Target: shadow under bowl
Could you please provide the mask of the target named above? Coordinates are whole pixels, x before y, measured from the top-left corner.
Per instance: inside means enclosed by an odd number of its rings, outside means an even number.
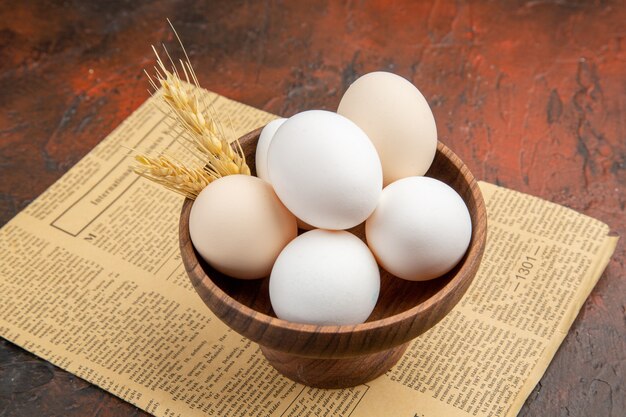
[[[236,332],[259,344],[264,355],[272,366],[289,378],[306,385],[325,388],[342,388],[361,384],[382,375],[399,360],[411,340],[428,330],[448,314],[463,296],[476,274],[485,248],[487,224],[485,206],[478,184],[464,163],[449,149],[439,141],[434,162],[426,175],[440,180],[451,186],[462,198],[469,209],[472,225],[472,235],[469,247],[463,259],[446,275],[430,281],[413,282],[397,278],[381,268],[380,296],[374,310],[365,323],[354,325],[322,326],[289,322],[275,317],[269,298],[269,278],[258,280],[237,280],[220,273],[207,264],[194,249],[190,239],[188,223],[193,200],[186,199],[182,208],[179,227],[179,241],[183,263],[194,288],[213,313]],[[240,142],[253,174],[256,146],[261,128],[240,137]],[[349,230],[364,240],[364,226],[360,225]]]

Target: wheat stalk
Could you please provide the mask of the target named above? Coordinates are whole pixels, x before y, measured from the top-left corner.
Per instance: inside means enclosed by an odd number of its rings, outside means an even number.
[[[138,165],[133,168],[134,172],[141,176],[159,184],[188,198],[195,199],[197,196],[209,183],[218,178],[215,173],[211,172],[206,168],[189,168],[165,155],[160,155],[157,157],[152,157],[144,155],[136,155],[135,159]]]
[[[145,71],[152,89],[150,93],[159,100],[165,114],[169,116],[175,127],[172,131],[181,131],[181,135],[174,134],[190,152],[204,164],[202,167],[189,168],[164,155],[154,158],[139,153],[135,158],[139,165],[134,167],[135,172],[172,190],[193,199],[211,181],[224,176],[238,174],[251,175],[240,144],[236,139],[234,149],[230,144],[224,131],[211,106],[207,105],[194,70],[190,62],[189,57],[175,29],[167,19],[185,55],[185,60],[180,60],[180,71],[176,66],[164,45],[163,48],[171,65],[168,69],[155,47],[152,46],[157,62],[152,75]],[[160,89],[162,94],[156,94]]]
[[[194,70],[184,47],[172,25],[174,32],[185,55],[186,60],[180,60],[180,72],[174,63],[165,46],[163,48],[172,67],[168,69],[155,47],[152,47],[157,60],[153,76],[145,71],[155,94],[161,88],[162,92],[159,98],[166,108],[170,110],[167,114],[183,128],[184,133],[183,137],[194,150],[199,151],[201,155],[207,158],[207,163],[211,164],[213,169],[221,175],[243,174],[250,175],[250,170],[246,163],[244,155],[237,140],[235,150],[230,144],[219,122],[210,112],[211,108],[207,105]]]

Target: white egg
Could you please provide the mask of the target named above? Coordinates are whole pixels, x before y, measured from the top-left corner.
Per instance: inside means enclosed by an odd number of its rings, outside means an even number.
[[[382,165],[385,186],[397,180],[405,177],[425,174],[434,159],[437,145],[437,131],[434,117],[426,99],[412,83],[400,76],[386,72],[371,72],[357,79],[347,90],[341,100],[337,112],[353,121],[364,131],[374,144],[378,152]]]
[[[279,318],[293,322],[323,325],[345,325],[363,323],[374,309],[380,290],[380,278],[378,266],[374,257],[368,248],[360,239],[348,232],[323,230],[317,229],[301,235],[288,244],[280,254],[273,267],[269,285],[270,298],[273,309]]]
[[[267,152],[272,139],[277,130],[287,119],[283,118],[279,118],[268,123],[261,131],[257,144],[255,156],[256,173],[259,178],[269,182],[269,177],[267,171]]]
[[[267,163],[270,180],[278,196],[288,209],[298,218],[314,227],[335,230],[351,228],[363,222],[375,208],[382,189],[382,170],[376,150],[364,132],[350,120],[335,113],[321,110],[311,110],[294,115],[280,126],[270,144]]]
[[[369,246],[381,266],[395,276],[413,281],[423,281],[438,277],[449,271],[461,260],[470,243],[472,226],[469,212],[462,198],[448,185],[438,180],[428,177],[409,177],[395,182],[384,188],[378,206],[372,215],[366,222],[366,237]]]
[[[272,139],[277,129],[288,119],[284,118],[280,118],[272,121],[263,128],[258,139],[255,157],[256,173],[258,177],[268,182],[270,181],[267,169],[267,152]],[[299,229],[308,230],[314,229],[314,227],[297,218],[296,218],[298,227]]]

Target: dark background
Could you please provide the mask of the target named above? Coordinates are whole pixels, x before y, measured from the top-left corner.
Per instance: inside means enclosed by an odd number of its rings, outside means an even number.
[[[147,82],[141,70],[154,64],[150,45],[164,42],[177,50],[165,18],[170,17],[185,43],[202,85],[223,95],[286,117],[304,109],[322,108],[335,110],[343,91],[358,76],[374,70],[389,70],[410,79],[428,99],[437,121],[439,137],[463,159],[478,178],[545,198],[605,221],[620,235],[626,231],[624,216],[626,168],[626,8],[623,1],[378,1],[136,1],[1,1],[0,7],[0,225],[5,223],[70,168],[147,98]],[[611,263],[586,303],[544,377],[528,399],[519,416],[624,416],[625,404],[626,325],[624,245],[620,243]],[[6,341],[0,339],[0,416],[144,416],[140,410],[28,353]]]

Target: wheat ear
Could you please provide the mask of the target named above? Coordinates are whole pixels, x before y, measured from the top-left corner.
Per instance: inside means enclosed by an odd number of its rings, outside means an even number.
[[[161,110],[171,118],[173,135],[201,162],[202,166],[190,168],[168,156],[164,155],[153,157],[143,154],[135,155],[136,165],[132,167],[136,173],[188,198],[195,199],[202,189],[215,180],[224,176],[236,174],[252,175],[240,144],[236,139],[234,148],[229,142],[219,121],[213,116],[215,113],[212,107],[207,105],[194,70],[181,40],[169,19],[167,19],[185,55],[185,60],[180,60],[180,71],[175,64],[164,45],[163,47],[171,66],[169,70],[153,45],[157,61],[153,76],[145,71],[152,89],[150,93],[159,100]]]
[[[132,167],[135,173],[163,186],[184,196],[194,200],[197,196],[209,183],[218,178],[215,173],[211,172],[206,168],[189,168],[165,155],[161,155],[157,157],[152,157],[145,155],[138,155],[134,157],[138,165]]]
[[[172,24],[173,30],[185,55],[185,61],[180,60],[180,71],[175,64],[164,46],[164,50],[171,64],[170,69],[165,65],[156,48],[152,47],[157,60],[157,65],[152,76],[146,71],[150,83],[155,94],[161,88],[162,93],[159,97],[161,101],[170,111],[166,112],[183,128],[185,144],[197,155],[205,158],[208,165],[221,176],[236,174],[250,175],[250,171],[240,146],[237,140],[234,149],[230,144],[219,123],[212,117],[206,104],[197,78],[185,49]]]

